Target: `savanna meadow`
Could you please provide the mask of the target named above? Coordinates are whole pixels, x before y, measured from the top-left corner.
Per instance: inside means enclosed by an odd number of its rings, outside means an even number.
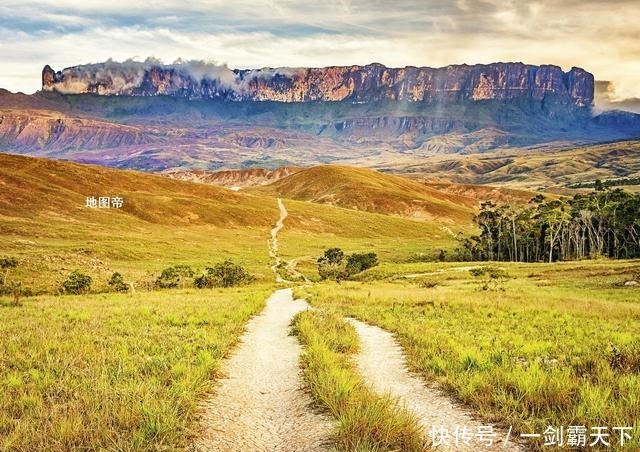
[[[140,1],[3,0],[0,6],[0,330],[0,452],[467,452],[638,451],[640,446],[640,2],[440,0],[336,0]]]
[[[256,347],[250,366],[263,367],[268,379],[279,371],[261,360],[282,360],[292,345],[295,385],[306,408],[318,415],[323,439],[310,450],[428,450],[436,445],[461,450],[481,450],[477,428],[492,427],[499,445],[509,431],[509,447],[541,450],[579,442],[581,426],[585,442],[594,442],[592,427],[607,428],[595,449],[630,450],[639,447],[640,381],[639,259],[633,257],[637,217],[618,215],[615,230],[609,212],[627,212],[638,196],[609,189],[570,197],[537,195],[533,201],[483,205],[476,213],[464,205],[445,207],[446,222],[388,214],[406,199],[433,194],[420,184],[398,177],[342,167],[315,168],[294,174],[298,180],[241,192],[157,176],[4,154],[1,173],[5,188],[2,207],[1,383],[1,443],[4,450],[211,450],[203,439],[216,420],[205,414],[230,377],[242,380],[232,362],[246,344]],[[252,331],[277,306],[269,295],[288,290],[308,303],[268,327],[269,335],[283,330],[282,356],[262,356],[263,342],[252,343]],[[385,376],[383,348],[373,349],[373,368],[363,366],[368,340],[352,321],[383,330],[396,345],[403,377]],[[98,193],[106,186],[119,187],[122,209],[87,208],[84,193]],[[299,186],[319,197],[330,195],[340,203],[325,204],[302,199]],[[385,382],[408,377],[416,384],[403,391]],[[252,426],[262,414],[244,401]],[[561,243],[575,236],[584,238],[577,248]],[[455,416],[437,417],[444,402]],[[562,255],[572,249],[586,250],[587,256]],[[597,227],[586,226],[584,218],[597,218]],[[245,392],[261,382],[249,379]],[[426,398],[420,410],[411,403]],[[357,186],[359,197],[348,195]]]

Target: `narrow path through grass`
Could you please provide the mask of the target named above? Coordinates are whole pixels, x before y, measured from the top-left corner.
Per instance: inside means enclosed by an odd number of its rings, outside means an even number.
[[[302,357],[302,364],[306,380],[316,401],[330,412],[339,422],[334,437],[336,448],[342,451],[366,451],[371,452],[396,450],[414,452],[427,450],[423,432],[416,418],[401,406],[392,397],[378,395],[366,386],[355,368],[353,361],[354,355],[359,349],[358,335],[353,327],[339,317],[319,311],[304,311],[294,318],[294,332],[305,347]]]
[[[221,379],[217,392],[204,404],[203,433],[196,442],[194,449],[199,451],[224,452],[246,451],[259,452],[289,451],[308,452],[318,452],[328,450],[328,440],[331,423],[328,418],[309,409],[312,401],[302,389],[302,380],[298,364],[301,347],[289,333],[289,328],[294,315],[308,308],[307,302],[292,299],[291,289],[277,290],[269,299],[265,310],[249,322],[239,347],[224,364],[225,378]]]

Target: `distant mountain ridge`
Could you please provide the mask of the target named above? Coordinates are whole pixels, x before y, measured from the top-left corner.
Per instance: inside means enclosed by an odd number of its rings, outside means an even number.
[[[460,102],[525,100],[540,105],[554,103],[582,108],[591,106],[594,98],[594,78],[591,73],[576,67],[565,73],[560,67],[552,65],[537,66],[520,63],[500,63],[469,65],[452,65],[440,68],[420,67],[391,68],[375,63],[363,66],[337,66],[321,68],[267,68],[251,70],[231,70],[226,67],[189,62],[167,65],[152,61],[118,63],[110,61],[104,63],[74,66],[55,72],[48,64],[42,71],[42,90],[69,94],[84,94],[140,96],[166,95],[194,99],[221,99],[235,101],[265,101],[286,102],[337,101],[370,102],[388,100],[415,102]]]
[[[208,175],[211,170],[304,167],[330,163],[380,168],[409,167],[437,154],[474,154],[535,146],[548,149],[591,143],[640,138],[640,114],[612,111],[594,116],[594,76],[579,67],[564,72],[558,66],[505,63],[448,66],[443,68],[388,68],[380,64],[319,68],[286,68],[251,70],[231,70],[226,67],[190,62],[164,65],[156,61],[115,63],[109,62],[76,66],[57,72],[47,65],[42,72],[43,90],[33,95],[14,94],[0,89],[0,151],[25,154],[155,172],[189,170]]]

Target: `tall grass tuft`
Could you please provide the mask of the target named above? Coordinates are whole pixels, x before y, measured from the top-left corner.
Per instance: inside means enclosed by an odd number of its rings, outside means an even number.
[[[302,359],[302,367],[314,399],[330,413],[339,422],[335,433],[335,446],[340,451],[387,451],[400,450],[410,452],[427,450],[422,430],[416,418],[391,397],[378,395],[367,387],[356,370],[352,361],[353,356],[359,349],[358,337],[354,328],[338,316],[318,311],[307,311],[297,315],[293,322],[294,332],[305,347]]]

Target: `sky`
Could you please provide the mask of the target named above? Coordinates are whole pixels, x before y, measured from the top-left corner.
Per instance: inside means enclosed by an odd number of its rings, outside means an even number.
[[[542,0],[538,1],[512,0],[299,0],[108,0],[2,0],[0,7],[0,88],[31,93],[40,88],[42,67],[47,63],[57,70],[79,64],[101,62],[111,58],[117,61],[155,57],[169,64],[179,58],[203,60],[238,68],[321,66],[363,64],[377,62],[396,67],[411,65],[439,67],[450,64],[519,61],[531,64],[557,64],[567,71],[573,66],[583,67],[601,81],[600,103],[640,103],[640,0]]]

